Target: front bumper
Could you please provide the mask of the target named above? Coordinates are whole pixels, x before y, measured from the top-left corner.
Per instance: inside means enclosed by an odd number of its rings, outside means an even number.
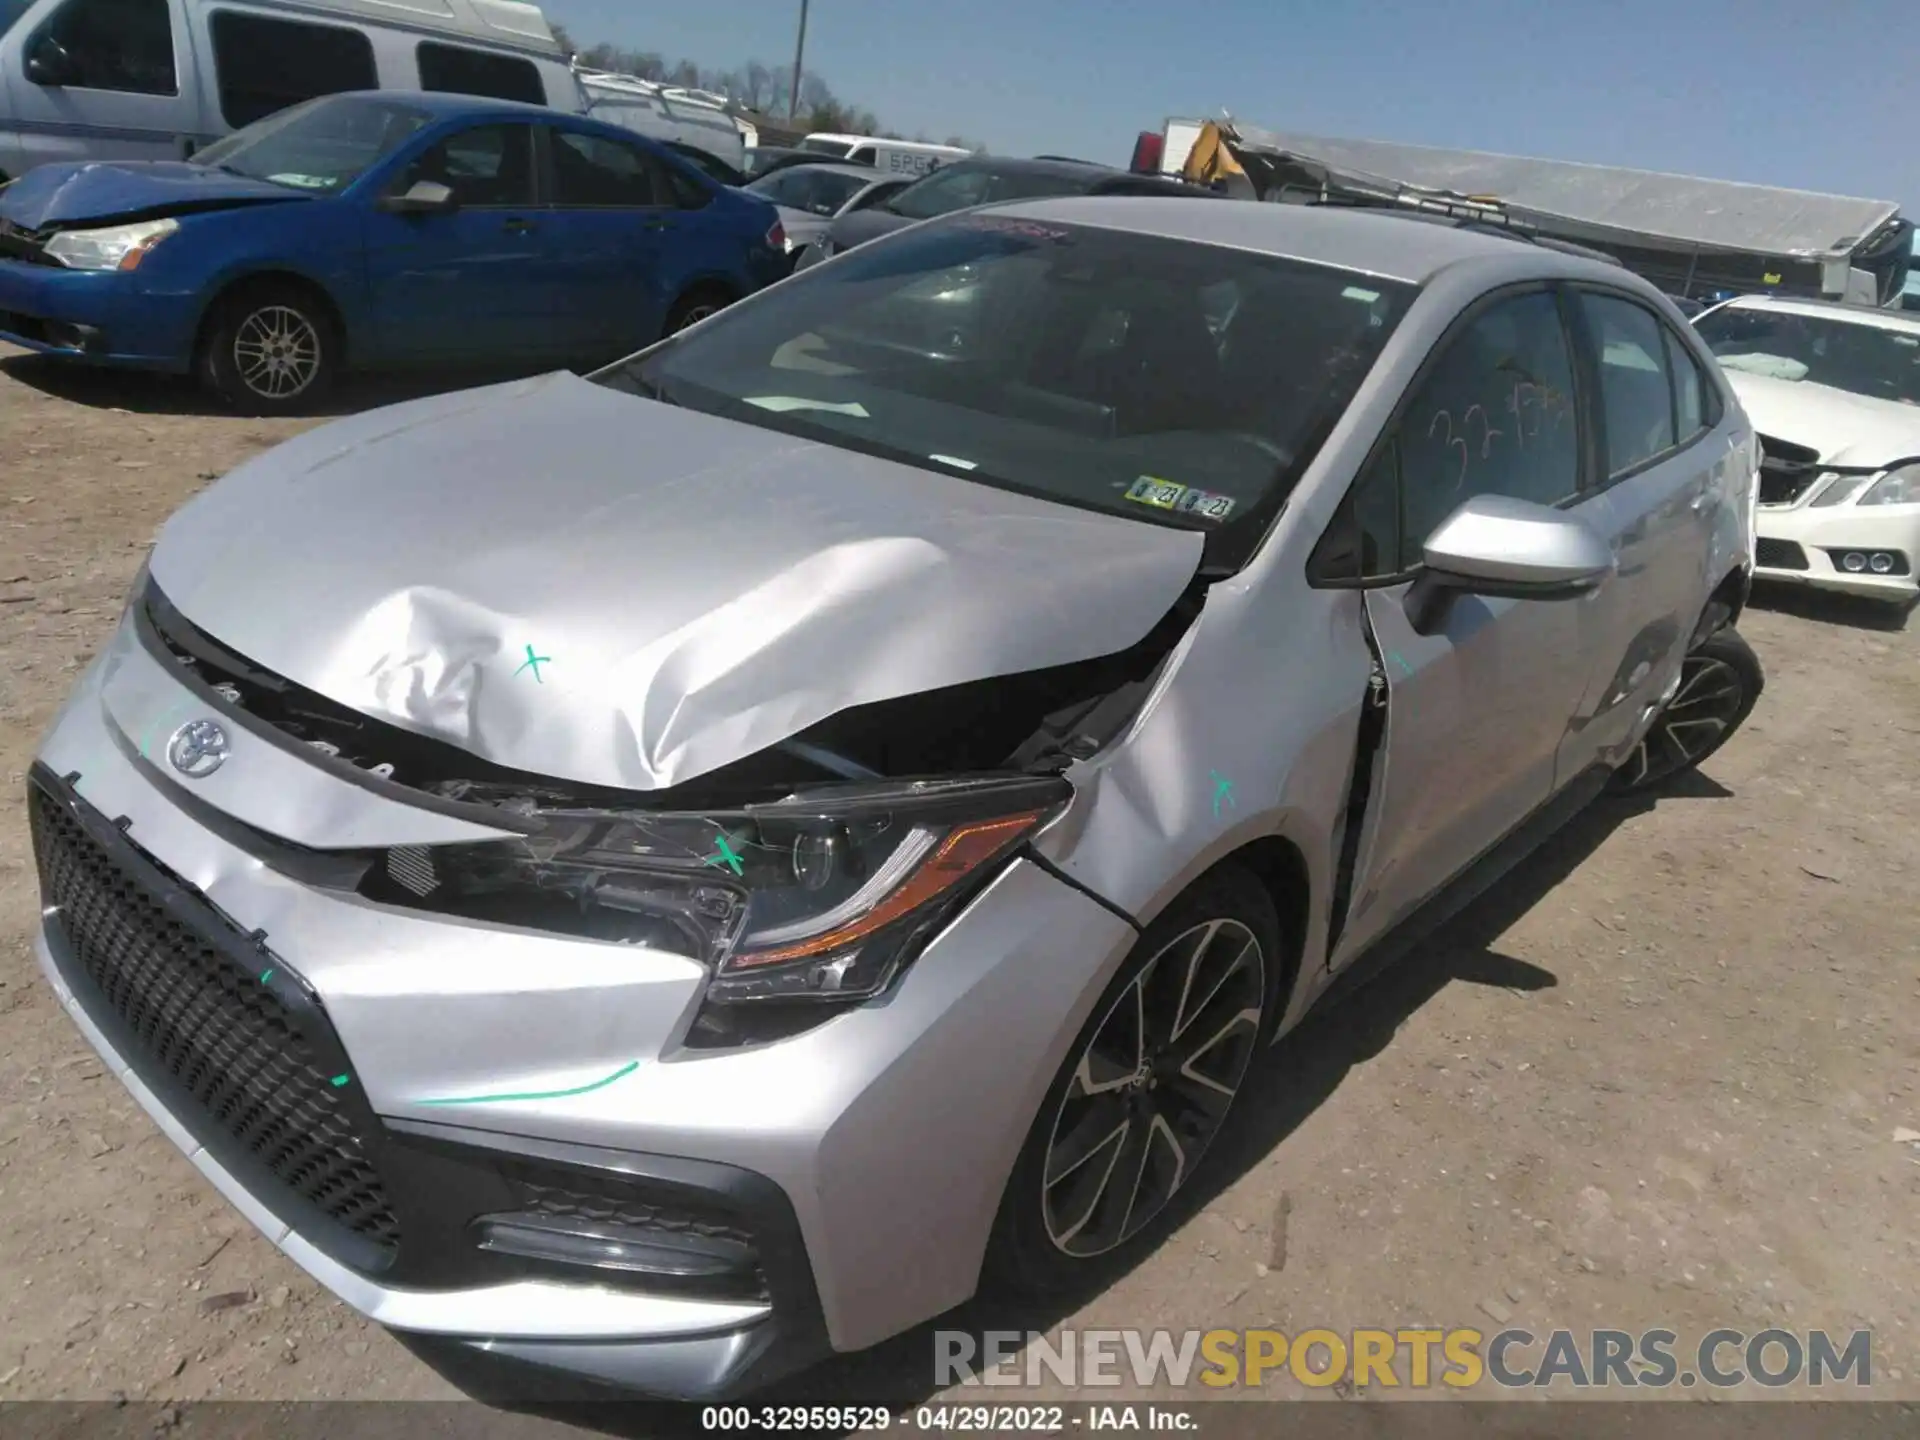
[[[1920,505],[1814,507],[1804,502],[1788,507],[1758,507],[1755,578],[1795,584],[1898,603],[1920,594]],[[1848,552],[1898,556],[1897,574],[1853,573],[1843,569],[1838,558]]]
[[[362,789],[246,729],[151,655],[129,621],[83,680],[44,744],[33,800],[46,915],[35,946],[48,980],[89,1041],[192,1163],[287,1255],[356,1310],[397,1330],[679,1399],[725,1399],[829,1351],[861,1349],[958,1304],[972,1293],[1004,1178],[1083,1010],[1134,937],[1124,922],[1032,865],[1017,862],[960,916],[885,998],[788,1040],[735,1051],[689,1051],[679,1043],[701,1000],[702,975],[678,958],[395,912],[294,878],[260,832],[311,844],[397,843],[445,820]],[[752,1251],[758,1284],[716,1286],[513,1259],[475,1247],[476,1217],[553,1207],[712,1230]],[[204,782],[181,781],[148,758],[180,720],[214,712],[233,734],[230,760]],[[93,878],[81,887],[54,856],[84,849]]]
[[[199,314],[197,296],[152,292],[137,273],[79,271],[0,258],[0,339],[39,353],[98,364],[185,372],[189,367]]]

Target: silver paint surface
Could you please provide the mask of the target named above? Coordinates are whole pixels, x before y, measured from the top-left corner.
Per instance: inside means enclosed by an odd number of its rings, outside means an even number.
[[[1142,638],[1179,595],[1199,565],[1200,535],[1080,510],[641,399],[559,374],[380,410],[318,429],[244,465],[194,499],[164,529],[151,562],[154,578],[187,618],[248,659],[352,708],[506,766],[568,780],[642,791],[671,786],[752,754],[852,706],[1115,652]]]

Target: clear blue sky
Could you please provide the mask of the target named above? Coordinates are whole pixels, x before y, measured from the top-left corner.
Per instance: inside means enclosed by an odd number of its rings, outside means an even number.
[[[1268,128],[1636,166],[1897,201],[1920,214],[1920,7],[1900,0],[1604,0],[1212,0],[1212,4],[1052,0],[811,0],[806,62],[843,96],[904,133],[965,133],[1001,153],[1064,153],[1124,164],[1135,134],[1173,116],[1232,115]],[[545,12],[584,45],[601,39],[725,69],[752,59],[791,65],[799,0],[544,0]]]

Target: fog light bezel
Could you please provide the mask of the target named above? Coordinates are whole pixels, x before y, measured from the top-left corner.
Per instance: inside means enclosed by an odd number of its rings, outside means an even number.
[[[717,1282],[735,1282],[745,1291],[761,1289],[760,1258],[752,1246],[727,1239],[590,1219],[564,1219],[535,1212],[497,1212],[477,1217],[469,1224],[476,1248],[489,1253],[585,1272],[611,1273],[630,1278],[649,1277],[672,1283],[709,1286]]]

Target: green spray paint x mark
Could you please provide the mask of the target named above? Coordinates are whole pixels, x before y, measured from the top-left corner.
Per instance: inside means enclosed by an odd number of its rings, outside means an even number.
[[[1414,671],[1414,667],[1397,651],[1389,651],[1389,658],[1400,667],[1405,674],[1412,675]]]
[[[346,1086],[350,1080],[350,1076],[344,1073],[331,1078],[330,1084],[337,1089]]]
[[[415,1103],[427,1106],[452,1106],[491,1103],[520,1102],[567,1098],[586,1094],[606,1087],[630,1074],[639,1067],[640,1062],[635,1060],[602,1079],[574,1088],[545,1092],[514,1093],[424,1100]]]
[[[1222,801],[1231,807],[1238,809],[1232,795],[1232,783],[1220,775],[1218,771],[1210,771],[1210,776],[1215,788],[1212,803],[1212,813],[1217,818],[1220,814]]]
[[[716,853],[707,857],[704,863],[709,866],[725,864],[737,875],[743,874],[743,860],[732,848],[727,837],[723,834],[716,837]]]
[[[526,659],[515,672],[516,676],[530,668],[537,683],[544,683],[539,667],[543,664],[551,662],[551,657],[536,655],[533,645],[529,644],[525,648]]]
[[[259,982],[263,985],[267,984],[275,972],[272,967],[262,972],[259,978]]]

